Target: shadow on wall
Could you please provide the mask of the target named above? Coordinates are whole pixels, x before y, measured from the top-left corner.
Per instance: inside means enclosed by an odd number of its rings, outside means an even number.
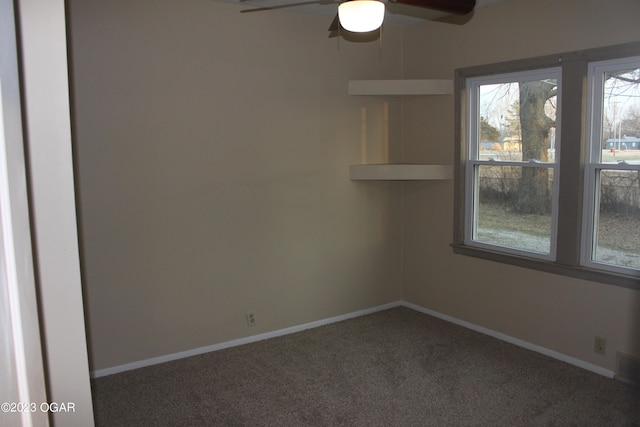
[[[640,291],[636,291],[631,294],[628,308],[630,315],[630,322],[631,322],[627,348],[630,354],[619,352],[616,355],[616,367],[615,372],[616,378],[623,382],[635,384],[640,386]]]
[[[382,163],[389,162],[389,103],[385,101],[382,106],[382,116],[374,118],[373,123],[379,122],[383,125],[380,130],[380,139],[374,137],[371,145],[368,136],[367,129],[369,126],[367,107],[361,107],[360,114],[361,125],[360,134],[360,160],[361,164],[366,164],[374,159]]]

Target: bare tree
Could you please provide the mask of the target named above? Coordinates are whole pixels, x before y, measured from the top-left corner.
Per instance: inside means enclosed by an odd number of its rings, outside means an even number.
[[[628,110],[624,116],[621,121],[621,129],[623,135],[631,136],[640,137],[640,108],[636,107],[633,107]]]
[[[555,126],[555,120],[547,115],[547,103],[557,95],[557,86],[554,81],[529,81],[519,83],[519,113],[523,161],[534,160],[544,162],[548,160],[548,151],[551,128]],[[520,213],[531,213],[544,214],[549,212],[551,208],[551,185],[549,177],[550,169],[542,167],[525,167],[522,171],[518,192],[518,197],[514,210]],[[640,69],[607,72],[604,78],[611,81],[607,96],[614,94],[618,96],[635,88],[640,84]],[[627,123],[631,127],[631,122],[635,125],[633,129],[640,129],[637,125],[638,115],[633,115]]]
[[[555,124],[555,120],[549,117],[546,112],[546,106],[549,100],[556,95],[557,88],[555,82],[547,81],[528,81],[519,83],[519,112],[522,140],[522,161],[532,160],[544,162],[548,160],[548,153],[550,130]],[[523,167],[519,186],[518,197],[514,208],[517,213],[529,213],[544,214],[549,212],[551,208],[549,169],[542,167]]]
[[[481,116],[480,118],[481,120],[480,124],[481,134],[481,141],[487,141],[498,142],[500,139],[500,131],[496,128],[490,124],[488,122],[485,118]]]

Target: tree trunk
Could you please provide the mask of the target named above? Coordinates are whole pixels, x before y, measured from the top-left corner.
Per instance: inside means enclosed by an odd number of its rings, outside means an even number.
[[[545,105],[556,86],[542,81],[528,81],[519,84],[520,102],[519,110],[522,138],[522,161],[535,160],[543,162],[548,161],[549,131],[554,122],[545,114]],[[551,206],[549,175],[549,168],[525,167],[522,171],[515,211],[521,213],[545,214],[550,212]]]

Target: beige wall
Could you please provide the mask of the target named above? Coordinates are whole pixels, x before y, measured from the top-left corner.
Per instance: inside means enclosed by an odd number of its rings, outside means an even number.
[[[400,30],[386,30],[382,58],[377,43],[351,43],[327,38],[331,18],[278,12],[240,14],[241,7],[208,0],[169,1],[143,0],[112,2],[73,0],[69,2],[74,126],[86,306],[92,370],[98,370],[353,312],[400,299],[400,185],[384,183],[362,184],[348,180],[348,164],[361,162],[362,113],[364,108],[368,160],[382,161],[382,100],[346,96],[348,79],[399,78],[401,51],[386,46],[400,46]],[[244,318],[248,309],[256,312],[258,325],[248,328]]]
[[[638,1],[517,0],[478,11],[469,24],[458,26],[429,22],[403,30],[387,27],[381,57],[378,43],[351,43],[327,38],[328,18],[277,12],[239,14],[240,7],[208,0],[108,2],[73,0],[69,1],[75,141],[86,307],[93,370],[103,369],[338,315],[402,299],[613,370],[615,350],[639,355],[640,292],[452,255],[453,182],[361,183],[348,181],[348,165],[362,161],[360,142],[365,136],[368,162],[383,161],[383,99],[346,96],[348,79],[417,78],[452,78],[454,68],[639,40],[636,19],[640,12]],[[453,97],[390,100],[391,160],[449,164],[453,161]],[[608,338],[608,354],[604,358],[592,352],[594,334]],[[243,314],[255,309],[259,324],[248,329]]]
[[[640,292],[609,285],[585,281],[454,255],[448,245],[452,240],[453,182],[443,187],[428,183],[407,183],[404,187],[404,221],[403,298],[407,301],[536,344],[614,371],[616,351],[640,355]],[[404,34],[404,77],[452,78],[456,68],[640,40],[637,18],[640,14],[640,3],[634,0],[598,1],[570,0],[515,0],[508,3],[479,10],[470,22],[461,27],[429,22],[406,30]],[[407,105],[405,150],[407,161],[452,162],[454,153],[453,98],[416,100]],[[593,353],[593,340],[596,335],[607,338],[607,355],[603,357]]]

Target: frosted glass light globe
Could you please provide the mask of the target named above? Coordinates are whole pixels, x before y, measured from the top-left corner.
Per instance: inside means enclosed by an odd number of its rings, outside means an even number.
[[[353,32],[367,32],[375,30],[381,26],[384,18],[385,6],[381,1],[373,0],[352,0],[341,3],[338,8],[338,13],[340,24],[347,30]]]

